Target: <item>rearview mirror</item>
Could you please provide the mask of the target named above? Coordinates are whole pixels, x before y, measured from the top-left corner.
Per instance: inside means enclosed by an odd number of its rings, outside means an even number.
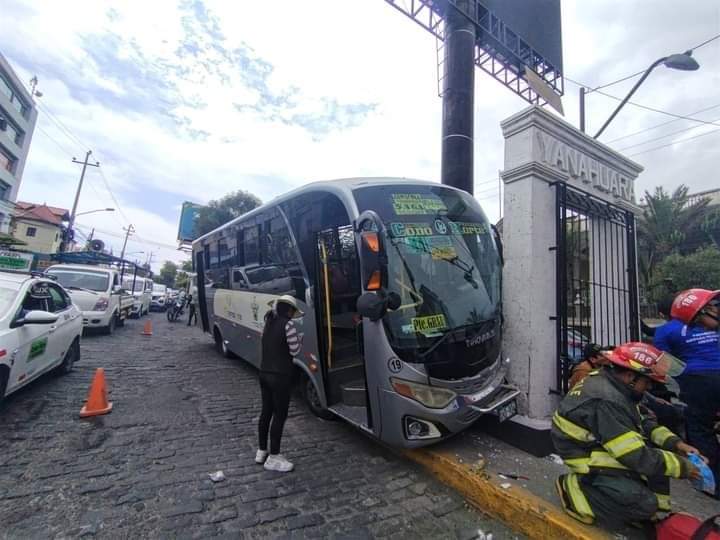
[[[400,296],[393,291],[386,295],[381,293],[367,292],[359,297],[357,303],[357,311],[362,317],[366,317],[372,321],[375,322],[383,318],[388,310],[394,311],[400,307],[401,303]]]
[[[123,287],[119,285],[115,285],[112,289],[112,294],[120,294],[124,291]]]
[[[34,310],[29,312],[22,318],[16,320],[12,326],[14,327],[18,327],[30,324],[52,324],[58,321],[59,316],[50,312],[38,310]]]

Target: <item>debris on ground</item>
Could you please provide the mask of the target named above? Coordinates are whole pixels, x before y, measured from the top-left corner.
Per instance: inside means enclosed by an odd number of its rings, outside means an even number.
[[[226,478],[222,470],[220,470],[209,474],[210,478],[213,482],[221,482],[225,480]]]

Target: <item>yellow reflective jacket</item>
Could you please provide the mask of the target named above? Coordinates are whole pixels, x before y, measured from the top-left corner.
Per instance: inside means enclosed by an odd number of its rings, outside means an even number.
[[[689,461],[673,452],[680,438],[665,427],[658,425],[654,417],[642,415],[637,402],[632,400],[630,390],[612,376],[607,367],[592,372],[565,396],[554,416],[551,434],[557,452],[572,471],[581,474],[600,471],[620,473],[633,472],[645,477],[658,476],[686,478],[691,467]]]

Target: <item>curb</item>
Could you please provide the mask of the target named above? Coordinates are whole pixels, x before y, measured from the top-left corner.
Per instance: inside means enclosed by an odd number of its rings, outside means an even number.
[[[587,526],[568,516],[558,507],[520,487],[513,485],[507,490],[492,482],[486,472],[477,470],[468,465],[460,463],[448,454],[440,451],[424,449],[415,449],[402,452],[406,457],[424,467],[442,482],[459,492],[477,509],[501,521],[513,530],[525,534],[531,538],[544,539],[605,540],[612,538],[599,529]]]

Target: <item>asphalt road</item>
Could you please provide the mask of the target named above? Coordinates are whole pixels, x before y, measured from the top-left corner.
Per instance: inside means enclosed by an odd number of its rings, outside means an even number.
[[[71,374],[63,377],[47,375],[7,399],[0,407],[0,538],[56,538],[79,537],[118,538],[315,538],[476,538],[478,529],[496,539],[516,537],[502,525],[467,507],[463,499],[415,466],[341,422],[324,422],[310,414],[302,401],[293,400],[283,442],[283,453],[297,465],[291,474],[270,473],[253,463],[260,398],[256,371],[239,360],[224,359],[214,352],[210,336],[181,322],[169,324],[163,314],[153,314],[154,336],[141,336],[142,321],[131,321],[112,336],[87,335],[82,344],[82,359]],[[104,367],[114,411],[107,415],[83,421],[77,415],[86,398],[92,377],[97,367]],[[222,469],[227,480],[213,484],[208,474]]]

